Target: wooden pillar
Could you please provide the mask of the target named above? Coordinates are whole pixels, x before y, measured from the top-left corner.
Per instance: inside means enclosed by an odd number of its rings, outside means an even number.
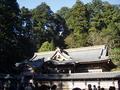
[[[69,69],[69,74],[71,74],[71,69]]]
[[[85,90],[87,90],[88,85],[87,87],[87,81],[85,81]]]
[[[120,90],[120,78],[118,81],[118,90]]]

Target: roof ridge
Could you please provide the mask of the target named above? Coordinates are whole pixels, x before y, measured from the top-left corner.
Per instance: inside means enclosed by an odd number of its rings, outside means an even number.
[[[64,50],[70,51],[70,52],[82,50],[82,51],[91,50],[101,49],[104,48],[105,45],[98,45],[100,46],[96,46],[84,47],[76,48],[66,49]]]
[[[90,50],[102,49],[105,45],[98,45],[94,46],[84,47],[76,48],[64,49],[65,51],[70,52],[79,51],[79,50],[83,51]],[[46,51],[44,52],[37,52],[34,54],[39,55],[44,55],[42,54],[46,55],[44,54],[50,54],[56,52],[54,51]]]

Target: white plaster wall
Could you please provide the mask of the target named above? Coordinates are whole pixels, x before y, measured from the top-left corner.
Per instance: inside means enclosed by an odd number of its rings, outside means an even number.
[[[94,84],[97,88],[99,85],[99,81],[86,81],[87,85],[86,84],[86,88],[88,88],[88,84],[91,84],[91,88],[92,86],[92,89]]]
[[[72,81],[69,81],[67,82],[69,90],[72,88],[73,88],[73,84]]]
[[[102,69],[88,69],[88,72],[91,73],[97,73],[102,72]]]
[[[72,90],[72,89],[77,87],[82,89],[86,89],[87,90],[88,88],[88,84],[91,84],[92,87],[92,89],[94,84],[97,88],[99,85],[102,89],[102,87],[106,89],[104,90],[109,90],[110,85],[111,86],[115,86],[116,88],[116,90],[118,90],[118,80],[108,80],[100,81],[96,80],[98,81],[56,81],[52,82],[56,85],[57,85],[58,89],[56,90]]]
[[[85,81],[75,81],[73,87],[74,88],[78,87],[82,89],[85,89],[86,85]]]
[[[106,89],[109,89],[110,86],[114,86],[114,87],[118,88],[118,81],[116,79],[115,81],[113,80],[109,81],[100,81],[100,86]]]
[[[72,88],[76,88],[77,87],[83,89],[88,89],[88,84],[91,84],[92,87],[92,89],[94,84],[97,88],[99,85],[102,89],[102,87],[108,90],[110,86],[112,86],[116,87],[116,90],[118,89],[118,80],[111,80],[107,81],[65,81],[63,84],[64,87],[62,88],[66,88],[62,90],[72,90]],[[67,88],[65,86],[66,84]]]

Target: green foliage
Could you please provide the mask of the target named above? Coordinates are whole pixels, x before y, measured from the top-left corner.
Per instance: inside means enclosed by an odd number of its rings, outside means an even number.
[[[46,3],[43,3],[37,7],[32,11],[34,24],[33,26],[36,40],[37,49],[41,47],[41,46],[44,42],[49,41],[50,43],[52,40],[55,46],[63,47],[65,46],[64,43],[64,39],[66,36],[68,32],[68,28],[67,28],[65,20],[59,15],[54,13]]]
[[[50,43],[47,41],[45,42],[44,42],[38,51],[38,52],[47,51],[51,51],[55,49],[54,44],[55,43],[51,42]]]
[[[70,34],[65,38],[65,42],[67,46],[67,48],[74,48],[84,46],[99,45],[103,44],[107,44],[110,48],[115,48],[111,50],[110,49],[110,54],[112,59],[118,66],[119,67],[115,70],[120,70],[120,59],[119,55],[120,49],[119,50],[120,44],[120,6],[116,5],[111,5],[111,4],[107,2],[103,2],[102,0],[93,0],[92,2],[85,5],[79,0],[77,0],[75,4],[74,4],[72,8],[67,9],[66,7],[64,8],[60,8],[62,9],[58,11],[59,16],[60,15],[62,15],[66,21],[69,29],[71,30]]]
[[[67,21],[66,19],[67,22],[67,25],[71,28],[69,29],[73,29],[74,30],[74,34],[78,35],[77,34],[79,35],[80,33],[88,31],[87,30],[87,25],[88,25],[87,21],[86,12],[87,12],[86,8],[83,3],[79,2],[76,2],[76,3],[71,9],[69,13],[70,16]]]
[[[71,7],[73,8],[63,7],[57,11],[57,14],[53,13],[50,8],[47,4],[43,3],[36,8],[32,11],[33,15],[34,23],[34,31],[36,36],[37,44],[38,48],[40,48],[42,44],[43,43],[47,41],[49,42],[53,41],[54,44],[56,48],[56,46],[60,46],[66,48],[74,48],[78,47],[95,45],[108,44],[111,48],[118,47],[120,46],[120,7],[116,5],[112,5],[107,2],[104,2],[100,0],[94,0],[90,3],[86,4],[83,3],[79,0],[77,0],[75,4]],[[64,32],[63,37],[59,35],[60,27],[63,26],[64,28]],[[45,29],[45,24],[47,27],[47,29]]]
[[[57,11],[57,15],[58,14],[62,17],[66,19],[67,17],[67,13],[68,13],[70,9],[67,7],[62,7],[61,9]]]
[[[74,48],[84,46],[88,46],[87,42],[88,43],[87,41],[86,43],[87,39],[87,34],[83,33],[85,34],[76,35],[72,34],[68,35],[65,39],[65,44],[68,46],[65,48]]]
[[[78,47],[76,45],[75,38],[73,34],[68,35],[65,39],[65,43],[67,46],[67,48],[73,48]]]
[[[89,18],[89,13],[86,7],[83,3],[78,0],[76,2],[70,10],[69,8],[69,12],[68,10],[67,14],[64,15],[65,17],[66,22],[70,30],[73,30],[70,32],[74,34],[70,34],[65,40],[66,45],[67,43],[67,47],[76,47],[87,46],[86,43],[87,43],[87,39],[86,41],[88,34],[87,36],[88,32],[89,22],[88,24],[89,20],[88,16]],[[64,13],[64,9],[62,7],[61,11],[62,13],[62,9]],[[75,45],[73,44],[74,42],[75,44]],[[70,37],[71,36],[73,37]],[[70,41],[71,40],[73,41]]]
[[[110,50],[111,57],[119,67],[120,64],[119,55],[120,48],[119,50],[120,44],[120,6],[114,5],[109,4],[108,2],[104,2],[100,0],[94,0],[90,3],[86,4],[82,3],[80,0],[76,0],[76,3],[70,8],[66,7],[62,7],[57,13],[54,13],[46,3],[43,3],[32,10],[31,11],[26,8],[25,7],[21,8],[21,13],[17,3],[16,0],[0,0],[0,64],[2,64],[0,68],[3,67],[9,68],[12,64],[12,68],[13,66],[17,62],[19,62],[25,59],[28,59],[32,57],[34,52],[34,45],[33,41],[35,41],[36,49],[38,51],[46,51],[53,50],[57,46],[65,48],[75,48],[85,46],[97,45],[104,44],[108,44],[109,47],[115,49]],[[5,69],[0,69],[1,71],[5,71]],[[33,37],[33,31],[34,33],[35,40]],[[32,28],[33,26],[33,30],[32,32]],[[32,17],[32,22],[31,20]],[[5,63],[8,62],[7,64]],[[7,70],[10,71],[12,70]]]
[[[117,7],[110,4],[106,2],[102,2],[101,0],[92,0],[94,1],[90,4],[86,6],[90,7],[90,9],[89,10],[93,12],[91,13],[90,14],[90,23],[89,34],[89,38],[88,42],[91,42],[91,45],[106,44],[110,45],[112,47],[119,47],[120,43],[119,39],[120,37],[120,31],[119,31],[120,29],[118,23],[119,25],[119,18],[118,18],[120,13],[120,9]]]
[[[114,48],[109,51],[110,57],[117,66],[118,67],[112,70],[120,70],[120,48]]]
[[[26,59],[30,59],[33,56],[34,52],[33,44],[32,40],[32,36],[28,34],[31,29],[32,28],[28,26],[24,26],[23,28],[22,21],[23,21],[21,15],[19,7],[17,2],[15,1],[17,0],[0,0],[0,72],[5,73],[14,73],[15,65],[16,62],[20,62]],[[29,30],[27,29],[29,27]],[[25,19],[24,21],[26,21]]]

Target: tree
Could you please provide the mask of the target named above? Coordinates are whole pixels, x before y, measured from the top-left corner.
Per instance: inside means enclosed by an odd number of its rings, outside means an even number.
[[[41,47],[42,43],[46,42],[46,41],[50,42],[53,41],[54,45],[57,46],[61,47],[62,45],[64,48],[64,37],[66,36],[67,32],[68,29],[67,29],[65,20],[60,15],[53,13],[49,6],[45,3],[40,4],[42,5],[37,6],[37,8],[36,8],[32,11],[33,15],[34,25],[34,30],[36,39],[37,49],[40,47]]]
[[[55,43],[51,42],[50,43],[47,41],[45,42],[44,42],[38,51],[40,52],[41,51],[51,51],[55,49],[54,44]]]
[[[65,42],[67,46],[66,48],[74,48],[78,47],[75,40],[74,34],[70,33],[72,34],[68,35],[65,39]]]
[[[89,13],[86,7],[81,1],[77,0],[76,2],[71,9],[70,8],[68,13],[67,11],[68,15],[67,13],[65,20],[66,18],[66,22],[68,26],[71,31],[72,34],[73,32],[73,34],[72,36],[71,34],[69,35],[74,37],[73,41],[74,40],[76,45],[74,46],[76,47],[87,46],[87,41],[86,43],[87,39],[89,26]],[[66,41],[67,40],[66,38],[65,43],[69,46],[67,47],[74,47],[69,45],[72,45]],[[71,40],[70,42],[72,42]]]
[[[5,73],[14,73],[15,68],[15,64],[16,62],[20,62],[26,59],[30,59],[33,56],[34,52],[33,44],[32,40],[31,35],[25,34],[30,32],[26,29],[26,26],[23,27],[22,23],[22,19],[20,14],[20,10],[17,2],[15,1],[17,0],[0,0],[0,72]]]
[[[70,9],[67,7],[62,7],[61,9],[57,11],[57,14],[64,18],[65,20],[66,18],[66,16]]]
[[[114,48],[109,50],[110,57],[117,66],[117,68],[113,69],[114,71],[117,70],[117,71],[120,70],[120,48]]]
[[[119,18],[118,18],[120,13],[120,9],[119,11],[118,7],[112,5],[107,2],[103,2],[100,0],[92,0],[94,1],[90,4],[87,5],[90,7],[88,7],[91,12],[90,15],[91,16],[90,19],[89,37],[88,43],[89,42],[91,42],[91,45],[102,44],[107,44],[113,47],[119,46],[119,28],[117,24],[119,24]]]
[[[32,10],[32,14],[33,16],[32,15],[33,21],[33,27],[35,35],[35,40],[36,38],[35,42],[36,40],[37,50],[40,46],[41,48],[42,43],[44,43],[46,41],[50,41],[51,37],[52,35],[53,37],[53,31],[51,30],[47,30],[48,28],[46,25],[50,23],[51,23],[51,21],[53,18],[53,13],[50,8],[47,4],[43,2],[44,3],[40,3],[42,4],[36,7],[36,8]]]
[[[67,45],[67,48],[74,48],[82,46],[98,45],[105,44],[106,44],[110,47],[108,48],[112,48],[111,52],[109,53],[115,53],[115,56],[112,57],[113,61],[119,63],[119,59],[118,55],[119,53],[118,53],[120,45],[120,6],[118,5],[113,5],[107,2],[103,2],[102,0],[92,0],[92,2],[87,4],[83,4],[80,0],[76,0],[76,2],[73,6],[72,8],[63,7],[60,11],[59,9],[58,14],[65,18],[67,24],[70,31],[70,34],[68,34],[64,41]],[[118,54],[117,53],[116,55],[116,50],[117,48],[117,52]],[[115,49],[115,52],[114,51]]]

